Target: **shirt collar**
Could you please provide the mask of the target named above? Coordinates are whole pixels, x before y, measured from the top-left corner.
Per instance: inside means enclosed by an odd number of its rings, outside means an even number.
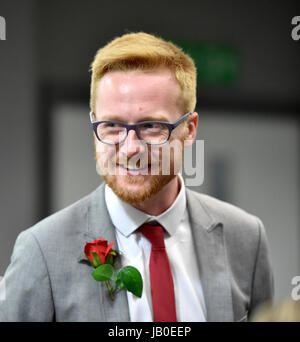
[[[127,237],[143,224],[143,223],[154,220],[160,223],[170,235],[173,235],[176,231],[180,222],[184,219],[184,214],[186,207],[186,195],[184,181],[180,173],[178,174],[181,185],[180,190],[173,204],[164,212],[157,216],[151,216],[137,209],[131,205],[119,199],[119,198],[107,184],[105,187],[105,200],[108,211],[112,221],[117,230],[122,234]]]

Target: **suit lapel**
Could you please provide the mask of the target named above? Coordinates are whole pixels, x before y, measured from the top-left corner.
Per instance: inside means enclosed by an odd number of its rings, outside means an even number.
[[[106,206],[104,194],[104,183],[91,194],[91,199],[87,215],[87,230],[83,233],[82,242],[84,247],[85,242],[95,240],[101,238],[106,239],[110,244],[111,240],[115,242],[114,249],[118,249],[114,227],[109,216]],[[98,286],[100,299],[101,311],[104,317],[103,321],[114,322],[130,321],[128,302],[126,291],[121,291],[116,294],[114,302],[109,297],[108,291],[104,282],[98,282]],[[78,260],[83,261],[84,257],[81,250]],[[92,266],[90,266],[92,272]]]
[[[231,289],[229,270],[226,255],[225,244],[223,230],[223,224],[212,216],[204,206],[198,195],[187,189],[187,202],[191,224],[196,250],[200,272],[200,276],[204,294],[207,312],[207,321],[233,321],[233,311]]]
[[[201,279],[206,305],[208,321],[233,321],[233,313],[231,289],[229,269],[227,261],[222,223],[216,219],[209,213],[199,197],[200,196],[187,188],[187,203],[196,250]],[[106,207],[104,195],[104,183],[90,195],[90,203],[88,208],[86,229],[80,238],[83,247],[86,242],[101,238],[108,240],[108,242],[115,241],[115,248],[118,249],[115,233],[115,229],[110,218]],[[126,291],[120,291],[116,296],[114,301],[111,300],[105,285],[102,281],[98,283],[100,307],[102,315],[99,319],[105,321],[130,321],[129,309]],[[78,262],[84,260],[82,249],[78,253]]]

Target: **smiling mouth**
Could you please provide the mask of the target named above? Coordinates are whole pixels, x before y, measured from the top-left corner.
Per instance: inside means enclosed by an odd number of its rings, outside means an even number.
[[[140,171],[148,169],[151,165],[149,164],[145,165],[147,166],[137,167],[130,167],[119,164],[117,165],[129,171]]]

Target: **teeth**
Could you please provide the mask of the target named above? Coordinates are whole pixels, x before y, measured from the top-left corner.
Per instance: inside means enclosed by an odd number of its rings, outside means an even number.
[[[148,168],[148,165],[138,168],[134,167],[130,167],[122,165],[121,164],[122,167],[131,171],[137,171],[142,170]]]
[[[147,167],[146,165],[145,167],[139,168],[133,168],[127,167],[128,170],[136,171],[146,169]]]

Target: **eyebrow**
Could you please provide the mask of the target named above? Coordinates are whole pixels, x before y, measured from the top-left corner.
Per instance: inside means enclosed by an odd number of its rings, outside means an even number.
[[[157,116],[149,115],[151,116],[146,116],[136,122],[153,121],[169,122],[167,121],[169,120],[165,117],[163,116]],[[117,115],[105,115],[101,118],[102,119],[97,121],[115,121],[124,122],[123,120],[124,118]]]

